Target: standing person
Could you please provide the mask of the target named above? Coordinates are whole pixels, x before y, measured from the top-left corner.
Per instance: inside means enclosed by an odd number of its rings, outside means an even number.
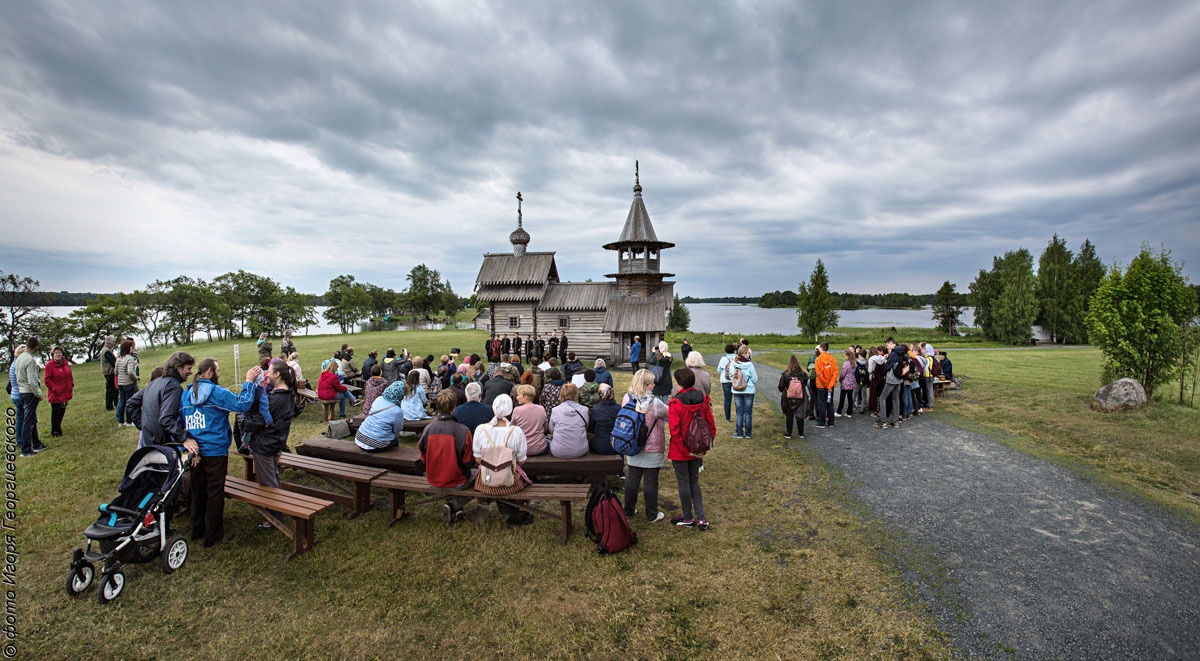
[[[544,361],[546,353],[546,340],[539,334],[537,337],[535,344],[535,361],[540,364]]]
[[[805,421],[803,396],[806,391],[809,375],[801,366],[797,357],[793,354],[789,359],[787,367],[781,374],[778,389],[781,394],[780,403],[782,412],[785,418],[785,437],[791,439],[795,422],[798,439],[804,439],[804,429]],[[792,397],[797,391],[793,384],[793,380],[798,381],[798,391],[801,397]]]
[[[920,357],[923,364],[923,369],[920,381],[921,387],[923,391],[925,406],[921,412],[931,412],[934,407],[934,390],[933,388],[935,355],[928,354],[922,349]],[[940,372],[940,364],[937,371]]]
[[[807,419],[814,421],[816,420],[815,410],[816,394],[815,361],[820,352],[819,346],[816,346],[807,361],[806,370],[810,375],[808,396],[805,407]]]
[[[687,338],[683,338],[680,346],[681,356],[685,363],[686,364],[687,359],[693,348],[690,342]]]
[[[473,443],[471,430],[456,420],[452,413],[456,405],[456,397],[451,391],[446,390],[439,393],[435,400],[436,419],[425,427],[418,442],[420,456],[425,465],[426,481],[435,488],[452,489],[468,486],[475,474],[474,470]],[[460,497],[447,497],[443,506],[442,519],[447,524],[465,520],[463,508],[470,498]]]
[[[283,332],[281,343],[281,353],[289,356],[297,351],[296,347],[292,338],[292,330],[288,329]]]
[[[693,350],[688,355],[684,362],[685,366],[692,370],[696,378],[696,382],[695,387],[707,396],[711,397],[711,377],[704,368],[704,358],[700,352]]]
[[[651,367],[657,366],[659,371],[656,375],[657,379],[653,389],[653,394],[658,397],[664,403],[669,402],[674,385],[672,378],[671,366],[673,359],[668,349],[668,344],[664,341],[659,341],[655,351],[647,365]]]
[[[22,444],[22,427],[23,409],[18,380],[16,370],[17,360],[22,354],[26,352],[26,344],[20,344],[15,348],[12,362],[9,369],[9,384],[10,396],[15,413],[14,428],[15,434],[18,444]]]
[[[659,473],[665,463],[667,434],[666,430],[669,410],[668,406],[655,397],[652,392],[655,381],[654,374],[644,369],[634,373],[627,393],[621,403],[622,408],[631,402],[644,414],[646,427],[650,431],[641,452],[626,459],[627,464],[625,489],[626,499],[624,506],[626,517],[632,517],[636,512],[639,484],[643,485],[643,492],[647,522],[653,523],[663,520],[666,516],[658,509]]]
[[[74,382],[70,364],[65,358],[63,349],[58,346],[53,346],[51,360],[46,364],[44,372],[44,380],[47,392],[47,401],[51,404],[52,420],[52,437],[63,437],[62,424],[68,402],[72,399]]]
[[[559,342],[559,358],[565,364],[568,358],[568,354],[574,356],[568,352],[569,342],[566,332],[563,330]]]
[[[711,432],[715,437],[716,427],[712,413],[710,400],[694,388],[694,376],[690,369],[682,368],[676,372],[675,377],[681,387],[680,392],[670,401],[668,416],[670,435],[668,458],[672,460],[682,511],[681,515],[672,518],[671,522],[678,526],[693,527],[706,531],[709,527],[704,508],[699,478],[704,459],[691,454],[685,443],[685,436],[695,416],[701,416],[702,423],[708,425]]]
[[[732,371],[733,364],[736,360],[736,345],[729,343],[724,346],[725,352],[725,356],[719,360],[717,368],[720,384],[722,388],[724,403],[724,411],[726,422],[731,422],[731,410],[733,399],[733,395],[731,387]]]
[[[115,339],[111,334],[104,338],[104,347],[101,353],[101,360],[102,372],[105,383],[105,406],[107,411],[113,411],[119,398],[117,385],[115,379],[117,357],[114,351]]]
[[[500,350],[498,353],[498,360],[503,361],[505,356],[511,355],[512,351],[511,352],[512,343],[507,334],[502,334],[500,341]]]
[[[752,436],[754,396],[756,391],[757,371],[751,359],[749,346],[744,344],[737,348],[736,357],[732,365],[733,372],[739,370],[743,373],[746,383],[745,389],[741,391],[733,391],[733,396],[736,413],[736,418],[734,438],[741,438],[750,439]]]
[[[25,343],[26,351],[18,356],[14,361],[16,381],[14,392],[19,391],[21,402],[21,430],[20,447],[22,456],[29,457],[48,448],[40,441],[37,426],[37,408],[43,398],[41,383],[42,372],[35,357],[39,344],[38,337],[29,337]]]
[[[863,348],[857,347],[855,354],[855,380],[854,403],[856,413],[863,414],[867,412],[868,396],[868,392],[870,384],[870,377],[868,366],[867,352]]]
[[[132,426],[131,422],[126,421],[125,412],[126,402],[138,390],[138,361],[136,356],[133,352],[134,342],[130,339],[126,339],[121,342],[115,368],[119,398],[117,402],[116,419],[119,425],[127,425]]]
[[[273,344],[268,338],[267,332],[263,331],[260,334],[256,343],[258,355],[260,360],[264,357],[269,358],[273,357]]]
[[[878,368],[883,370],[884,376],[884,386],[879,399],[880,418],[872,425],[876,428],[886,429],[897,426],[900,414],[900,390],[906,385],[900,373],[903,361],[907,360],[907,348],[903,345],[897,345],[893,339],[889,337],[885,346],[889,353],[884,365]]]
[[[857,364],[853,349],[848,348],[843,353],[843,362],[839,374],[839,380],[840,392],[838,405],[834,417],[852,417],[854,410],[854,393],[857,387],[855,372]],[[846,413],[842,413],[844,407]]]
[[[228,468],[228,453],[232,438],[232,431],[229,421],[229,413],[246,413],[255,405],[257,390],[255,382],[262,370],[257,365],[247,372],[239,395],[219,386],[219,366],[216,360],[207,357],[198,363],[193,383],[182,392],[181,411],[189,436],[196,440],[199,448],[199,461],[192,470],[191,540],[203,539],[206,549],[225,539],[223,526],[224,486]]]
[[[879,408],[879,401],[884,385],[885,350],[883,346],[872,347],[871,355],[868,360],[869,388],[868,409],[872,417],[878,418],[880,413]]]
[[[834,412],[832,402],[832,394],[838,379],[838,367],[836,359],[828,352],[828,342],[822,342],[818,348],[818,354],[814,361],[814,366],[816,394],[816,427],[819,429],[834,426]]]
[[[295,399],[292,391],[295,386],[295,378],[290,367],[280,361],[272,361],[266,375],[266,381],[272,388],[267,397],[271,422],[267,425],[264,418],[255,410],[248,413],[245,418],[246,431],[250,433],[250,448],[257,482],[264,486],[279,488],[279,457],[287,448],[291,423],[295,414]],[[261,529],[272,528],[271,522],[264,521],[257,526]],[[278,520],[283,518],[282,513],[272,512]]]
[[[178,350],[169,356],[164,366],[163,376],[151,380],[141,394],[141,426],[138,448],[182,442],[193,456],[199,455],[199,449],[194,439],[188,437],[187,430],[180,412],[183,389],[193,371],[195,360],[189,353]]]
[[[632,343],[629,348],[629,354],[631,365],[631,372],[636,373],[639,369],[639,363],[641,359],[642,349],[642,344],[639,336],[635,335]]]

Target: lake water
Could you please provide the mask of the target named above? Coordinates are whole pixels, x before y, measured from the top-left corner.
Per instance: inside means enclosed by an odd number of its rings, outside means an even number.
[[[702,303],[686,305],[691,313],[691,332],[745,334],[772,334],[793,335],[799,332],[796,322],[797,312],[791,308],[761,308],[754,306]],[[850,327],[889,327],[935,328],[931,309],[927,307],[919,310],[873,309],[839,311],[839,325]],[[967,308],[961,318],[963,325],[974,325],[973,308]]]
[[[695,303],[687,306],[691,314],[691,332],[743,334],[772,334],[793,335],[798,333],[795,308],[760,308],[755,306],[703,303]],[[875,309],[839,311],[839,325],[851,327],[896,327],[935,328],[930,307],[917,310]],[[293,329],[296,336],[340,333],[340,329],[335,325],[325,323],[323,314],[327,307],[316,307],[316,316],[321,322],[306,328]],[[53,316],[62,317],[79,308],[71,306],[49,306],[48,310]],[[962,324],[969,326],[974,324],[973,308],[967,308],[962,317]],[[409,330],[405,324],[393,324],[392,330]],[[358,330],[382,330],[363,323]],[[443,324],[421,325],[421,328],[441,329]],[[195,339],[202,340],[208,336],[199,333]],[[470,324],[460,322],[460,326],[469,328]],[[143,343],[143,338],[138,337],[139,343]]]

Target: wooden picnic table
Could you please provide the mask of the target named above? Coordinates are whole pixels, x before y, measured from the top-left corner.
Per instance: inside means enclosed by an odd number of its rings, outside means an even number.
[[[351,519],[371,509],[370,483],[387,471],[383,469],[369,467],[283,452],[279,458],[279,467],[301,470],[321,478],[333,487],[334,491],[288,482],[281,482],[281,488],[294,492],[327,499],[350,508],[347,518]],[[252,456],[244,456],[246,480],[256,480]],[[342,480],[347,484],[334,480]]]

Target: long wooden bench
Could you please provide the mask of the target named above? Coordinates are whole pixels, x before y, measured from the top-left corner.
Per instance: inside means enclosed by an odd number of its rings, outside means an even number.
[[[389,472],[374,481],[373,486],[389,489],[389,527],[406,515],[407,508],[452,497],[466,497],[509,504],[531,514],[561,520],[561,543],[566,544],[572,530],[571,503],[587,501],[592,486],[585,484],[531,484],[515,494],[504,496],[485,494],[470,487],[455,489],[441,489],[430,486],[424,477]],[[531,506],[528,501],[559,501],[562,511],[558,514]],[[405,500],[408,491],[424,494],[430,497],[411,502]]]
[[[331,491],[289,482],[281,482],[281,487],[289,491],[331,500],[351,509],[346,518],[350,519],[371,510],[371,482],[386,472],[383,468],[374,468],[288,453],[282,453],[279,458],[279,467],[301,470],[321,478],[332,486],[336,491]],[[256,480],[253,457],[245,456],[245,474],[247,480]],[[348,485],[334,481],[343,479]]]
[[[424,475],[424,466],[417,448],[413,445],[406,445],[379,452],[366,452],[349,439],[333,439],[319,437],[303,441],[296,449],[297,454],[347,463],[381,468],[395,472],[414,475]],[[565,476],[574,477],[594,483],[622,472],[624,464],[622,455],[600,455],[590,453],[579,458],[564,459],[546,455],[531,457],[522,466],[530,477]]]
[[[313,522],[317,514],[333,506],[334,502],[302,494],[260,485],[254,482],[227,475],[225,483],[225,496],[243,501],[253,506],[276,528],[285,534],[293,543],[293,551],[286,557],[289,561],[314,547],[316,542]],[[291,517],[291,527],[272,514],[272,510]]]

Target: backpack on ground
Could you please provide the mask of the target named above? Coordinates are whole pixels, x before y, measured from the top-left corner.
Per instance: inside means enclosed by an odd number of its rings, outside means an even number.
[[[637,535],[632,530],[625,515],[621,500],[612,493],[606,484],[602,483],[593,490],[585,512],[586,534],[589,539],[597,543],[597,549],[600,554],[611,554],[620,552],[637,543]]]
[[[856,384],[861,385],[869,384],[870,376],[867,363],[856,363],[855,374]]]
[[[697,457],[702,456],[712,449],[713,437],[713,432],[699,411],[694,411],[684,434],[684,445],[690,454]]]
[[[731,381],[731,387],[733,391],[740,392],[745,391],[748,386],[747,378],[744,370],[735,366],[733,370],[733,375]]]
[[[787,399],[803,399],[805,387],[803,381],[800,379],[792,376],[787,388],[786,395]]]
[[[631,399],[618,411],[615,419],[610,444],[618,454],[626,456],[633,456],[640,453],[644,449],[649,433],[644,413],[638,409],[635,401]]]

